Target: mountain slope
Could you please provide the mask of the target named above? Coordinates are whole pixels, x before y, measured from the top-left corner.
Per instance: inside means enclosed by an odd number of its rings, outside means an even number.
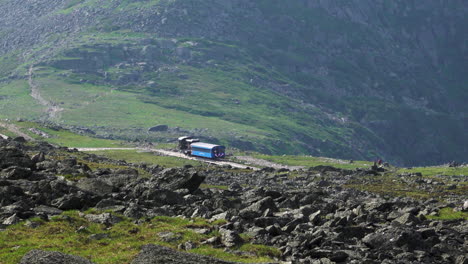
[[[12,90],[21,91],[21,80],[27,78],[27,70],[33,64],[35,81],[46,99],[63,110],[55,118],[43,113],[42,118],[65,124],[88,127],[100,134],[131,138],[144,135],[141,130],[156,124],[166,124],[183,134],[188,132],[239,147],[273,153],[301,153],[348,158],[373,158],[379,156],[399,164],[432,164],[467,156],[466,141],[468,64],[468,34],[466,30],[468,7],[460,1],[394,1],[390,2],[360,1],[272,1],[157,0],[145,1],[56,0],[52,1],[37,0],[22,2],[3,0],[0,4],[0,50],[1,106],[27,98],[27,91],[22,90],[21,96],[12,96]],[[2,112],[3,117],[39,118],[37,113],[28,115]],[[31,99],[27,106],[41,107]]]

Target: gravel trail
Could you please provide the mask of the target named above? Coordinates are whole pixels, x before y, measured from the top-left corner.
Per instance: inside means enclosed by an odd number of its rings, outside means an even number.
[[[148,151],[160,154],[160,155],[176,157],[192,160],[195,160],[211,164],[222,166],[230,166],[234,168],[239,168],[243,169],[250,168],[258,171],[258,168],[251,166],[246,165],[228,161],[217,160],[213,160],[189,156],[179,152],[161,149],[147,148],[77,148],[77,150],[82,151],[91,152],[95,151],[118,150],[135,150]]]
[[[47,107],[46,112],[48,116],[48,118],[54,119],[58,117],[60,112],[64,110],[61,108],[54,103],[43,98],[40,92],[38,85],[34,82],[33,77],[33,72],[34,70],[33,65],[31,65],[28,72],[28,81],[31,91],[31,96],[40,104]]]
[[[35,141],[35,139],[21,131],[19,127],[13,124],[5,123],[0,122],[0,127],[3,127],[16,134],[16,135],[24,137],[27,140],[31,141]],[[8,137],[4,135],[0,135],[5,138],[5,137],[9,138]]]

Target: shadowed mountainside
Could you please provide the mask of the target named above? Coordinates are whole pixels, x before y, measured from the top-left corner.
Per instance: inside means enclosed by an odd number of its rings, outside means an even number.
[[[48,118],[47,113],[39,114],[34,109],[44,108],[27,95],[26,77],[30,64],[35,66],[34,80],[46,99],[64,110],[51,121],[90,128],[100,134],[127,138],[154,124],[166,124],[177,130],[173,133],[189,133],[211,137],[213,141],[268,153],[303,153],[344,158],[374,158],[378,155],[397,164],[434,164],[466,157],[467,93],[468,34],[466,30],[468,7],[461,1],[346,1],[271,1],[193,0],[111,1],[89,0],[19,1],[3,0],[0,4],[0,88],[0,106],[4,106],[1,117]],[[8,112],[9,104],[23,105],[33,113],[14,111]]]

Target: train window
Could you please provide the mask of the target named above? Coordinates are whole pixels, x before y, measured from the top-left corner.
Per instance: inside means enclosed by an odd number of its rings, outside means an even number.
[[[211,150],[205,149],[194,147],[192,147],[192,151],[207,152],[211,152]]]

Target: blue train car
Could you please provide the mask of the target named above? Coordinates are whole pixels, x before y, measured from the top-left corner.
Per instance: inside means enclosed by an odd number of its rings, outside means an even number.
[[[201,157],[213,159],[220,158],[224,158],[225,156],[225,147],[223,146],[206,143],[198,142],[191,144],[191,155]]]

